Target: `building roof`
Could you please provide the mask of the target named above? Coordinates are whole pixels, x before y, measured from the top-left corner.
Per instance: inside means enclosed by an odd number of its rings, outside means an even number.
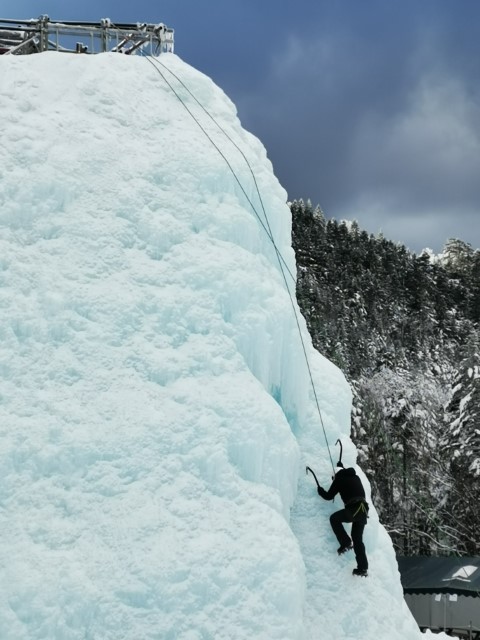
[[[397,557],[404,593],[447,593],[471,596],[480,596],[480,557]]]

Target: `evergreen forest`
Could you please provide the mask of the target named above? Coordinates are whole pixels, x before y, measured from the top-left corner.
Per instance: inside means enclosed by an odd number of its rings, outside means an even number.
[[[297,264],[297,299],[308,326],[315,348],[341,368],[354,393],[351,429],[351,436],[359,451],[359,463],[371,483],[373,501],[399,555],[476,555],[480,539],[480,251],[460,239],[449,239],[439,257],[427,252],[416,255],[402,245],[361,230],[356,222],[339,222],[325,217],[320,207],[313,207],[310,201],[291,202],[293,241]]]

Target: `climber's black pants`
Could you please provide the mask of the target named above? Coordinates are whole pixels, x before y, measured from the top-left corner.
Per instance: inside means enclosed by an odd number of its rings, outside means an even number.
[[[368,570],[368,562],[363,541],[363,534],[364,528],[367,522],[367,518],[366,514],[354,517],[350,508],[345,508],[334,513],[330,517],[330,521],[333,531],[336,536],[338,541],[341,546],[349,546],[352,541],[358,569],[363,570]],[[351,534],[351,540],[342,523],[352,523]]]

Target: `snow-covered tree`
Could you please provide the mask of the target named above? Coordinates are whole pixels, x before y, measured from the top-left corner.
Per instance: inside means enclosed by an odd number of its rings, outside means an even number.
[[[462,351],[463,357],[453,387],[452,396],[447,408],[446,415],[448,430],[444,439],[444,447],[451,461],[451,469],[455,484],[448,500],[454,523],[460,516],[462,520],[462,545],[465,552],[475,556],[478,549],[478,532],[480,524],[480,503],[478,499],[480,492],[480,334],[474,331]]]
[[[480,515],[473,506],[472,491],[478,491],[480,456],[477,444],[479,433],[478,347],[474,347],[480,320],[480,252],[458,239],[449,240],[440,259],[426,252],[417,257],[403,246],[360,230],[358,224],[326,219],[322,211],[308,202],[292,202],[293,240],[297,258],[297,297],[317,349],[343,369],[354,390],[352,436],[360,451],[360,461],[371,481],[376,505],[399,550],[409,553],[439,554],[472,549],[471,541],[480,542]],[[471,528],[462,529],[466,516],[472,520]]]

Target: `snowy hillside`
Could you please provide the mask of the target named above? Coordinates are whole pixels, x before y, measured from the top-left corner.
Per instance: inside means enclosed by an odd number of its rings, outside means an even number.
[[[293,295],[295,264],[290,235],[290,213],[261,143],[240,127],[234,106],[212,81],[169,53],[159,59],[179,77],[221,127],[223,132],[176,77],[148,59],[111,54],[80,56],[47,53],[34,56],[0,56],[0,93],[2,160],[0,167],[0,519],[0,639],[5,640],[148,640],[254,640],[370,639],[411,640],[422,637],[405,606],[392,547],[372,508],[365,536],[371,576],[366,580],[352,577],[353,557],[339,559],[327,517],[340,504],[321,502],[304,466],[309,463],[328,487],[331,465],[285,278]],[[297,309],[330,449],[342,437],[345,463],[355,464],[355,450],[348,440],[350,391],[340,371],[314,351]],[[278,259],[270,232],[288,268]]]

